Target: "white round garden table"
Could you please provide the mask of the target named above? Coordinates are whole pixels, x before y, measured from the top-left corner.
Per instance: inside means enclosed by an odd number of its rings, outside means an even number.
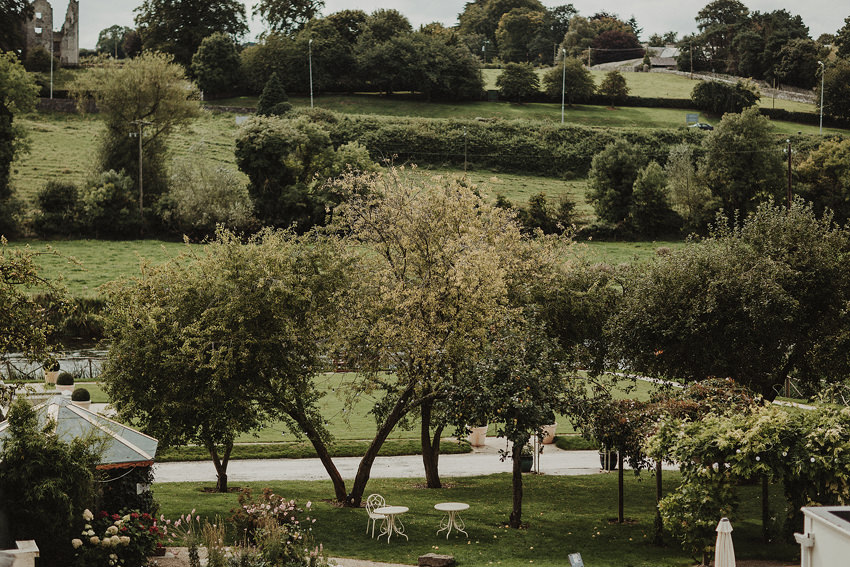
[[[434,506],[435,509],[446,513],[440,523],[440,528],[437,532],[437,534],[444,530],[447,532],[446,537],[448,538],[453,527],[456,531],[464,533],[468,537],[467,533],[464,529],[464,525],[463,521],[460,517],[459,512],[469,509],[469,505],[465,503],[455,502],[447,502],[443,503],[439,503]]]
[[[409,538],[404,532],[404,528],[403,524],[398,516],[409,511],[409,508],[404,506],[386,506],[374,509],[374,513],[386,516],[386,522],[382,526],[382,530],[377,539],[386,534],[389,542],[393,534],[401,535],[407,539]]]

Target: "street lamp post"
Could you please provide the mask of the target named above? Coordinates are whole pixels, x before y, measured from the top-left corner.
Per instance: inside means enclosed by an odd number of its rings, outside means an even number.
[[[153,122],[140,119],[131,121],[131,124],[137,126],[138,130],[130,133],[130,137],[138,137],[139,163],[139,207],[140,217],[143,223],[143,128],[153,124]]]
[[[50,31],[51,31],[50,38],[50,48],[49,52],[50,58],[50,99],[53,100],[53,71],[54,63],[53,65],[54,51],[55,48],[54,43],[54,33],[53,28],[52,17],[51,16]]]
[[[561,122],[563,125],[565,117],[564,114],[565,92],[565,83],[566,61],[566,50],[562,48],[562,64],[563,68],[562,73],[562,93],[561,116]]]
[[[313,39],[311,38],[308,43],[309,72],[310,94],[310,105],[312,109],[314,104],[313,101],[313,88],[312,65],[312,45]]]
[[[822,135],[823,113],[824,84],[825,67],[823,61],[818,61],[818,63],[821,68],[822,83],[821,87],[820,108],[819,130],[819,134]]]

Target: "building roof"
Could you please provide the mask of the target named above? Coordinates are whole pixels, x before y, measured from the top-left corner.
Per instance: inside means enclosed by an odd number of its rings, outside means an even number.
[[[81,438],[93,435],[104,439],[104,445],[99,468],[146,466],[153,464],[158,444],[157,440],[131,428],[89,410],[73,404],[69,398],[56,394],[48,400],[35,406],[40,425],[45,425],[49,418],[56,423],[56,433],[60,439],[67,442],[75,438]],[[3,421],[0,425],[0,450],[8,434],[8,421]]]

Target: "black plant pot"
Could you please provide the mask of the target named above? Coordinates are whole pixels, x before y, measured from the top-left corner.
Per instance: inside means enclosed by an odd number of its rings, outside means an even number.
[[[613,471],[617,469],[618,465],[618,456],[617,452],[613,451],[605,452],[601,451],[599,452],[600,460],[600,465],[603,470]]]

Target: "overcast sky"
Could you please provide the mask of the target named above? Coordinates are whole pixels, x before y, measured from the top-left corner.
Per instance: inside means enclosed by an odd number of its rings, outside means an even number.
[[[710,0],[573,0],[573,4],[582,16],[589,16],[602,9],[626,19],[634,15],[643,31],[643,41],[651,34],[675,30],[680,36],[695,31],[695,15]],[[368,12],[378,8],[394,8],[407,16],[415,28],[422,24],[438,21],[446,25],[454,25],[467,0],[325,0],[325,14],[345,9],[362,9]],[[823,33],[835,33],[843,24],[844,17],[850,16],[850,7],[845,0],[808,0],[802,1],[774,0],[744,0],[744,4],[752,11],[767,12],[784,8],[794,15],[799,14],[809,28],[811,37],[816,38]],[[141,4],[141,0],[80,0],[80,47],[94,49],[100,30],[115,24],[133,27],[133,9]],[[67,0],[52,0],[56,12],[55,21],[62,22]],[[259,21],[252,21],[248,39],[253,39],[263,30]],[[557,6],[567,2],[555,0],[542,0],[546,6]],[[256,0],[244,1],[249,15]]]

